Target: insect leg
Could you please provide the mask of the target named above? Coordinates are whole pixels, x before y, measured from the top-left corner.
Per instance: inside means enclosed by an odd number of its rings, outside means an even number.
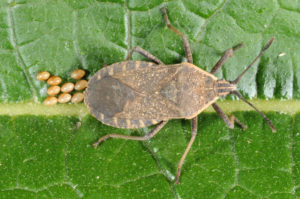
[[[170,23],[166,10],[166,8],[162,8],[162,11],[164,15],[164,18],[168,28],[174,32],[181,37],[182,37],[184,44],[184,48],[186,56],[187,59],[189,63],[193,63],[193,59],[190,47],[188,40],[185,35],[178,30],[173,27]]]
[[[143,141],[148,140],[154,136],[166,125],[167,121],[161,121],[160,123],[155,126],[152,130],[145,135],[143,136],[130,136],[118,134],[109,134],[102,137],[95,143],[93,145],[95,148],[104,141],[108,139],[109,138],[117,138],[121,139],[132,140]]]
[[[274,126],[270,120],[269,120],[265,114],[264,114],[257,108],[251,103],[244,98],[238,91],[232,91],[231,93],[235,95],[240,99],[246,103],[250,106],[262,116],[269,126],[274,134],[276,131],[276,130]]]
[[[215,103],[213,103],[212,106],[217,113],[224,121],[228,127],[228,128],[233,129],[234,127],[234,122],[235,122],[242,127],[243,131],[244,130],[248,127],[246,126],[242,123],[233,115],[230,116],[230,120],[228,117],[220,107]]]
[[[210,73],[214,74],[221,68],[228,58],[233,56],[235,51],[244,46],[244,43],[242,43],[237,46],[236,47],[227,49],[224,54],[220,59],[215,65],[211,71]]]
[[[194,141],[196,137],[197,133],[197,128],[198,120],[197,116],[192,119],[191,132],[192,136],[179,162],[177,168],[176,178],[176,182],[174,183],[178,184],[180,183],[179,180],[181,173],[181,168],[188,153],[191,148]]]
[[[137,46],[133,48],[129,53],[126,59],[127,62],[130,58],[131,58],[134,51],[137,52],[145,57],[158,64],[163,64],[163,62],[149,52],[145,50],[138,46]]]

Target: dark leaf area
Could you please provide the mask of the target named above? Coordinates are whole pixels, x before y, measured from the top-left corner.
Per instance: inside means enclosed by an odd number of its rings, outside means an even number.
[[[106,126],[89,116],[80,120],[74,117],[54,116],[49,117],[41,116],[20,116],[14,117],[0,116],[0,198],[128,198],[282,198],[295,198],[300,197],[298,189],[300,181],[299,165],[300,161],[299,149],[300,145],[300,115],[290,116],[277,113],[268,113],[278,131],[273,134],[258,114],[254,112],[236,112],[236,116],[249,127],[244,132],[238,127],[230,131],[216,114],[204,113],[199,116],[199,126],[198,135],[190,153],[184,164],[180,186],[173,183],[177,164],[190,137],[190,122],[186,120],[174,120],[169,122],[158,135],[148,142],[128,141],[113,139],[108,140],[95,149],[90,145],[100,137],[109,133],[114,133],[142,135],[142,131],[120,130]]]

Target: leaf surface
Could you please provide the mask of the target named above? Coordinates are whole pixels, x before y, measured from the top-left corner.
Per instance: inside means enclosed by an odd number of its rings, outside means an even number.
[[[182,39],[166,27],[160,8],[167,7],[171,23],[188,37],[196,65],[209,71],[221,56],[225,50],[244,41],[245,47],[237,52],[225,65],[216,76],[233,81],[254,58],[269,39],[274,36],[276,39],[274,43],[253,69],[248,72],[239,84],[239,89],[248,97],[299,99],[300,93],[300,36],[300,22],[299,5],[291,1],[261,0],[250,1],[240,0],[236,1],[222,0],[207,1],[183,0],[164,1],[160,0],[148,1],[126,0],[102,1],[91,0],[85,1],[50,1],[21,0],[15,1],[9,0],[0,4],[0,25],[1,29],[0,40],[0,73],[0,102],[20,102],[36,100],[41,101],[46,97],[46,84],[38,81],[35,77],[39,71],[46,70],[53,74],[61,76],[65,81],[70,80],[70,73],[77,68],[85,68],[91,76],[104,65],[108,65],[125,59],[130,49],[138,45],[157,56],[167,64],[180,62],[184,60],[184,53]],[[135,55],[133,59],[142,59]]]
[[[241,198],[274,198],[287,199],[300,197],[299,187],[300,181],[300,121],[299,108],[300,88],[300,7],[298,1],[288,0],[210,0],[154,0],[150,1],[128,0],[64,0],[58,1],[8,0],[0,2],[0,164],[0,198],[224,198],[228,199]],[[256,56],[267,41],[274,36],[276,40],[259,61],[243,78],[238,86],[243,95],[248,98],[275,99],[289,99],[292,106],[285,108],[281,105],[277,106],[280,101],[258,102],[264,111],[271,111],[273,106],[277,112],[267,113],[279,132],[274,135],[256,112],[239,111],[246,109],[230,107],[234,103],[230,101],[226,112],[237,110],[235,114],[249,128],[243,132],[238,126],[233,130],[228,129],[223,122],[216,114],[204,113],[199,116],[198,136],[183,166],[180,186],[173,183],[178,162],[190,138],[190,122],[185,120],[174,120],[169,122],[156,137],[146,142],[127,141],[114,139],[108,140],[96,149],[91,146],[99,137],[111,133],[117,133],[129,135],[142,135],[151,129],[127,130],[115,129],[102,124],[89,115],[83,117],[81,113],[87,111],[81,106],[64,105],[47,111],[43,108],[37,108],[46,96],[47,84],[36,80],[36,74],[44,69],[62,77],[64,81],[71,81],[70,74],[74,69],[82,68],[88,71],[88,78],[105,65],[124,60],[132,48],[137,45],[147,50],[167,64],[179,63],[185,60],[182,39],[166,27],[160,8],[167,6],[170,22],[188,37],[193,54],[194,64],[209,72],[226,50],[244,41],[245,47],[236,52],[218,73],[216,77],[234,80]],[[145,59],[135,54],[132,59]],[[30,102],[34,102],[32,108],[27,106]]]
[[[299,169],[300,115],[291,116],[277,113],[267,114],[273,122],[277,129],[277,133],[273,133],[256,112],[238,112],[234,114],[249,127],[245,132],[237,127],[230,131],[216,114],[206,113],[199,115],[199,122],[198,135],[183,167],[180,185],[175,185],[174,180],[177,164],[185,148],[190,137],[190,122],[183,120],[174,120],[169,122],[156,137],[146,142],[129,141],[114,139],[107,140],[95,150],[91,145],[99,137],[112,132],[124,134],[143,135],[143,130],[136,131],[120,130],[106,126],[89,116],[80,120],[76,117],[58,116],[20,116],[14,117],[0,116],[0,192],[1,198],[26,198],[30,197],[45,198],[95,198],[226,198],[294,198],[299,197],[298,187],[300,180]]]

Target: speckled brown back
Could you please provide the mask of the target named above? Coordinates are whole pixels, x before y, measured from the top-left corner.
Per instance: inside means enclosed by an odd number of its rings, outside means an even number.
[[[91,113],[99,120],[108,125],[120,128],[140,128],[155,124],[163,120],[167,120],[175,118],[191,118],[195,116],[208,106],[218,99],[214,86],[216,79],[214,76],[189,63],[184,63],[173,65],[156,65],[152,62],[136,61],[125,61],[108,66],[98,71],[89,82],[87,90],[85,94],[85,102],[89,108]]]

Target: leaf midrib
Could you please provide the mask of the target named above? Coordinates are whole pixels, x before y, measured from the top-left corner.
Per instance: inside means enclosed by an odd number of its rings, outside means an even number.
[[[0,104],[0,115],[8,115],[12,116],[23,115],[47,115],[45,116],[57,115],[74,116],[83,117],[89,114],[87,107],[83,104],[60,104],[53,106],[46,106],[42,104],[31,102],[25,103],[18,103]],[[259,109],[264,112],[272,112],[270,111],[285,113],[290,115],[294,115],[295,113],[300,112],[300,100],[288,100],[284,101],[278,100],[268,100],[256,99],[254,100],[250,100],[251,103],[255,105]],[[218,103],[225,112],[228,113],[239,111],[254,111],[251,107],[241,101],[223,100],[225,101],[219,101]],[[203,112],[214,112],[214,110],[210,107]]]

